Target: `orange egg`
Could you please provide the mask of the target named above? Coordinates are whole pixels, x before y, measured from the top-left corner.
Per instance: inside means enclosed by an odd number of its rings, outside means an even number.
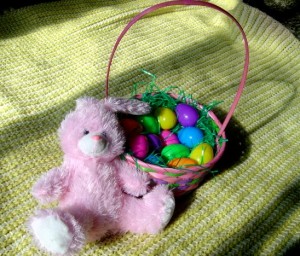
[[[179,168],[186,168],[197,165],[197,161],[194,160],[189,158],[176,158],[169,161],[167,165],[170,167]]]

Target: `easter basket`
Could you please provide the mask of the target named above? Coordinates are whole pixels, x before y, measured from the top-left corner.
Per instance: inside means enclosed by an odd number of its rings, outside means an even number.
[[[225,151],[226,143],[226,137],[225,130],[231,118],[238,103],[245,85],[249,66],[249,49],[247,39],[242,27],[236,19],[229,13],[220,7],[216,5],[207,2],[191,0],[179,0],[159,3],[148,8],[138,14],[130,21],[119,35],[114,45],[109,59],[106,76],[106,96],[108,96],[109,78],[112,62],[118,46],[124,36],[131,27],[138,21],[146,15],[152,12],[165,7],[182,5],[189,6],[203,6],[220,12],[229,17],[238,28],[241,33],[244,44],[245,56],[242,76],[236,94],[228,112],[223,122],[221,122],[211,109],[199,103],[194,99],[170,92],[166,93],[168,97],[175,100],[176,104],[182,104],[187,105],[196,110],[199,115],[205,115],[206,120],[212,124],[214,136],[214,140],[211,150],[206,143],[200,143],[194,147],[200,147],[196,153],[194,159],[203,159],[192,164],[180,165],[176,164],[170,166],[168,163],[164,165],[151,161],[145,161],[145,159],[140,159],[133,154],[127,152],[124,157],[127,162],[134,165],[142,171],[147,172],[151,177],[155,184],[167,184],[173,191],[175,196],[181,196],[197,188],[201,182],[212,169],[215,164],[219,161]],[[145,94],[137,94],[133,97],[144,101]],[[154,97],[161,92],[154,92],[147,93],[148,98]],[[208,151],[211,156],[207,161],[203,161]],[[179,156],[176,161],[180,163],[182,156]],[[178,115],[178,109],[173,111]],[[188,126],[182,129],[190,127]]]

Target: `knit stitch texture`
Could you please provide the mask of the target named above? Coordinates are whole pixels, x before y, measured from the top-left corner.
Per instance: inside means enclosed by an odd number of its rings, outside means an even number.
[[[229,139],[225,155],[216,168],[220,173],[207,180],[194,192],[178,200],[175,214],[170,224],[161,234],[153,236],[128,234],[108,238],[98,243],[89,243],[79,255],[282,255],[300,241],[300,131],[299,127],[300,46],[299,41],[282,25],[258,10],[241,3],[230,11],[244,27],[250,46],[250,69],[247,84],[233,118],[226,132]],[[0,255],[42,255],[33,244],[26,228],[26,221],[38,206],[30,193],[32,185],[43,172],[62,163],[62,153],[58,145],[57,128],[64,117],[74,106],[76,98],[86,95],[103,98],[106,67],[110,51],[118,35],[131,18],[145,8],[159,2],[154,0],[128,1],[61,0],[5,12],[0,18],[0,198]],[[162,88],[172,85],[177,86],[202,103],[209,103],[214,100],[223,100],[216,112],[223,119],[234,97],[241,76],[244,55],[241,37],[237,28],[229,19],[211,9],[190,6],[168,8],[149,15],[133,26],[120,45],[113,63],[110,82],[110,95],[129,97],[134,83],[149,79],[139,71],[144,68],[158,77],[157,82]]]

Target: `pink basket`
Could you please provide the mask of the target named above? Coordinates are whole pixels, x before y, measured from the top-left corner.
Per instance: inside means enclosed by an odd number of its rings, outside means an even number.
[[[222,124],[212,111],[208,111],[208,118],[211,118],[219,128],[218,135],[216,139],[216,145],[214,158],[209,162],[203,165],[194,166],[186,168],[179,169],[162,167],[157,165],[147,163],[136,158],[129,154],[126,154],[125,159],[131,164],[139,167],[139,169],[148,173],[156,184],[168,184],[171,189],[173,189],[175,196],[180,196],[198,187],[200,183],[218,161],[219,161],[223,154],[226,146],[226,139],[225,130],[232,116],[240,98],[246,82],[249,64],[249,49],[247,39],[242,27],[232,15],[223,9],[213,4],[206,2],[191,0],[180,0],[178,1],[173,1],[165,2],[151,6],[140,13],[133,18],[122,31],[117,39],[110,56],[106,76],[106,96],[108,96],[109,80],[109,76],[113,58],[120,42],[129,29],[139,20],[146,15],[154,11],[165,7],[177,5],[187,5],[204,6],[218,11],[229,17],[238,27],[243,37],[245,52],[245,57],[242,75],[234,100],[224,121]],[[169,94],[174,98],[178,98],[178,95],[174,94]],[[197,108],[202,109],[202,105],[197,103]],[[136,95],[135,98],[141,98],[141,95]],[[223,143],[219,143],[220,137],[223,141]]]

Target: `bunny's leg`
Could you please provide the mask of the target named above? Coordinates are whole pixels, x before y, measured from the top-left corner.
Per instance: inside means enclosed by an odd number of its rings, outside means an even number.
[[[171,218],[173,214],[175,203],[173,195],[165,186],[157,186],[142,198],[141,199],[130,196],[126,196],[124,202],[120,218],[120,227],[123,232],[129,231],[135,233],[147,233],[154,234],[159,232],[167,225]]]

